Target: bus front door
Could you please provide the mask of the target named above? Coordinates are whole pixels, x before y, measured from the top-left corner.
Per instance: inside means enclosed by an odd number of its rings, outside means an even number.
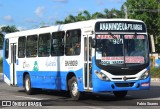
[[[10,46],[10,54],[11,52],[10,57],[11,61],[10,62],[10,79],[11,77],[10,82],[11,80],[11,85],[14,85],[12,86],[16,85],[16,74],[15,70],[16,64],[16,43],[11,43]]]
[[[92,37],[90,36],[85,36],[84,39],[84,81],[85,89],[88,90],[92,90],[92,63],[91,59],[92,55],[92,50],[91,43]]]

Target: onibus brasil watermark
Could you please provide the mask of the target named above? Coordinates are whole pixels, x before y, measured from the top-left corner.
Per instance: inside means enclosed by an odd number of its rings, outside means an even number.
[[[2,102],[2,106],[7,107],[15,106],[20,107],[24,107],[31,106],[38,107],[42,106],[42,102],[38,101],[12,101],[7,100],[3,101],[0,102]]]

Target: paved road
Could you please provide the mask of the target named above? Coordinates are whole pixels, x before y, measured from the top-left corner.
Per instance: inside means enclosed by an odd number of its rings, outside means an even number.
[[[123,109],[133,108],[132,105],[137,107],[134,107],[134,108],[139,109],[147,108],[149,109],[153,109],[157,108],[158,109],[160,106],[147,106],[143,107],[144,106],[136,106],[138,104],[136,103],[143,104],[148,102],[157,103],[158,101],[159,105],[160,105],[160,82],[155,82],[151,83],[151,88],[148,92],[148,90],[144,91],[130,91],[125,99],[116,99],[112,93],[102,94],[87,94],[85,95],[85,99],[82,100],[77,102],[71,100],[68,96],[66,92],[42,90],[42,91],[37,92],[37,94],[33,95],[26,95],[23,88],[15,87],[11,87],[9,86],[0,79],[0,100],[14,100],[15,102],[19,102],[15,100],[29,100],[29,102],[36,101],[38,102],[36,103],[42,103],[42,105],[48,105],[50,106],[42,107],[31,107],[34,108],[42,109],[45,108],[56,108],[54,109],[60,108],[71,109],[76,107],[76,109],[86,108],[89,109],[103,109],[107,108],[112,109],[120,109],[123,105]],[[11,109],[14,107],[6,107]],[[24,107],[22,108],[26,108],[28,107]]]

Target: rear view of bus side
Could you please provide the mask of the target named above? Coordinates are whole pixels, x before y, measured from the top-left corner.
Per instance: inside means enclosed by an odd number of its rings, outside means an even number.
[[[12,33],[6,35],[4,40],[3,75],[4,80],[8,85],[13,86],[24,87],[27,94],[36,93],[35,89],[39,88],[44,89],[60,90],[64,90],[69,91],[71,96],[74,100],[78,100],[82,96],[82,92],[89,92],[100,93],[105,92],[112,91],[116,97],[125,97],[129,90],[146,90],[150,88],[149,56],[148,41],[148,37],[147,30],[145,24],[141,21],[137,20],[125,19],[99,19],[95,20],[91,20],[73,23],[29,30]]]

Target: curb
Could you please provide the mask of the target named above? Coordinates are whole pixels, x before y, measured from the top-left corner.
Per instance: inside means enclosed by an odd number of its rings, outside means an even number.
[[[151,78],[151,82],[160,82],[160,78]]]

